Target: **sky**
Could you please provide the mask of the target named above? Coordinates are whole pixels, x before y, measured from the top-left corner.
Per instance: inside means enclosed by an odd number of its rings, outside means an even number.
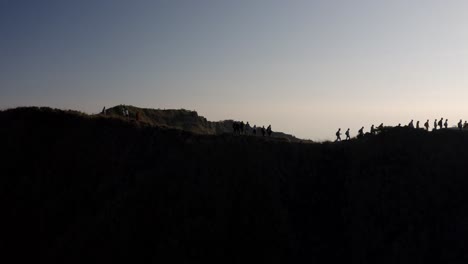
[[[307,0],[196,0],[40,0],[0,0],[0,110],[21,106],[46,106],[97,113],[105,106],[124,104],[150,108],[194,110],[211,121],[230,119],[247,121],[251,124],[272,125],[273,130],[286,132],[302,138],[317,140],[333,139],[337,128],[350,128],[353,136],[362,125],[367,131],[372,123],[388,125],[408,124],[411,119],[420,120],[422,125],[427,119],[448,118],[451,125],[468,118],[468,33],[468,1],[456,0],[385,0]]]

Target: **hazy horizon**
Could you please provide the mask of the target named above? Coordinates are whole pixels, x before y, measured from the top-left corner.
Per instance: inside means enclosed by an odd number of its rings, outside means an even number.
[[[301,138],[316,140],[333,139],[337,128],[350,128],[353,136],[362,125],[367,131],[371,124],[406,125],[412,118],[423,123],[429,118],[431,127],[434,119],[448,118],[451,126],[468,117],[464,99],[468,97],[468,79],[465,75],[468,65],[468,18],[465,14],[468,2],[462,1],[323,1],[118,1],[37,1],[8,0],[0,2],[0,57],[0,108],[34,105],[80,110],[89,113],[99,112],[102,108],[123,104],[149,108],[191,109],[212,121],[231,119],[248,121],[252,124],[272,125],[273,130],[289,133]]]

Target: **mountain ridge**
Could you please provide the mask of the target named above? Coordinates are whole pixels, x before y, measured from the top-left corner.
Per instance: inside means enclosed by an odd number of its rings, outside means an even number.
[[[139,116],[139,121],[151,125],[179,129],[192,132],[197,134],[218,135],[226,133],[233,134],[233,124],[235,120],[212,121],[208,121],[205,117],[201,116],[195,111],[183,109],[159,109],[143,108],[127,105],[120,105],[108,109],[107,114],[112,117],[119,117],[124,118],[122,110],[127,109],[132,120],[136,119],[137,112]],[[305,140],[297,138],[295,136],[274,130],[271,137],[281,139],[291,142],[312,142],[309,140]],[[250,130],[245,134],[252,135],[252,131]],[[256,135],[260,135],[260,131],[258,131]]]
[[[260,137],[238,136],[230,134],[214,135],[195,134],[184,130],[152,126],[125,120],[43,108],[22,108],[0,112],[0,138],[2,138],[0,192],[2,247],[5,259],[54,263],[110,262],[115,261],[197,263],[207,261],[234,263],[253,261],[273,263],[421,263],[467,263],[466,247],[468,210],[468,176],[466,162],[468,158],[468,134],[464,131],[443,130],[434,132],[405,128],[387,129],[376,135],[339,143],[297,143]]]

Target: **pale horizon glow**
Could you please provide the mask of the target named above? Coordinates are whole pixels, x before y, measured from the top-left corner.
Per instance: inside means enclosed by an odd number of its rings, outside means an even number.
[[[362,125],[368,132],[370,125],[407,125],[412,118],[422,126],[428,118],[432,127],[434,119],[448,118],[450,126],[468,118],[465,100],[468,96],[468,15],[468,2],[459,0],[449,1],[426,0],[402,1],[357,0],[277,1],[244,0],[156,1],[105,0],[61,1],[6,0],[0,3],[0,109],[31,105],[80,110],[89,113],[97,113],[101,108],[124,104],[149,108],[194,110],[211,121],[230,119],[248,121],[252,124],[263,125],[271,124],[274,130],[313,140],[333,140],[337,129],[350,129],[353,136]]]

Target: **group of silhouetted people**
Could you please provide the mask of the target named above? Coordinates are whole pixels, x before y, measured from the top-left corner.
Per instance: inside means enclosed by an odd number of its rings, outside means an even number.
[[[250,122],[244,123],[243,121],[237,122],[239,121],[234,121],[233,124],[233,132],[234,134],[243,135],[249,135],[251,134],[255,136],[257,135],[257,130],[263,136],[267,135],[271,137],[272,133],[271,125],[269,125],[265,130],[264,126],[256,128],[258,127],[255,124],[252,128],[249,123]]]
[[[444,118],[442,118],[439,120],[435,119],[433,125],[433,131],[438,129],[439,126],[439,129],[446,128],[447,130],[448,126],[448,118],[447,120],[446,118],[444,123]],[[457,128],[460,130],[467,129],[468,127],[468,123],[466,120],[463,124],[463,120],[461,118],[457,124]],[[429,131],[429,118],[424,125],[426,131]]]
[[[448,119],[441,118],[440,120],[435,119],[433,125],[433,131],[444,128],[447,129],[449,125],[448,123]],[[372,136],[376,134],[384,129],[383,122],[376,128],[372,125],[369,132]],[[461,118],[457,125],[458,129],[461,131],[464,129],[468,129],[468,121],[463,122]],[[412,119],[407,126],[407,127],[411,128],[420,129],[420,123],[421,122],[417,121],[415,126]],[[337,136],[335,142],[341,141],[341,128],[339,128],[335,135]],[[358,130],[357,138],[360,138],[364,136],[364,127],[360,127],[362,128]],[[430,127],[429,122],[429,118],[424,124],[424,129],[429,132]],[[351,139],[350,135],[350,131],[349,127],[345,133],[346,137],[346,141]],[[401,128],[401,123],[396,126]]]
[[[336,133],[336,137],[337,137],[336,141],[341,141],[341,129],[340,127]],[[345,133],[346,137],[346,140],[350,140],[351,139],[350,136],[350,130],[349,127]]]

